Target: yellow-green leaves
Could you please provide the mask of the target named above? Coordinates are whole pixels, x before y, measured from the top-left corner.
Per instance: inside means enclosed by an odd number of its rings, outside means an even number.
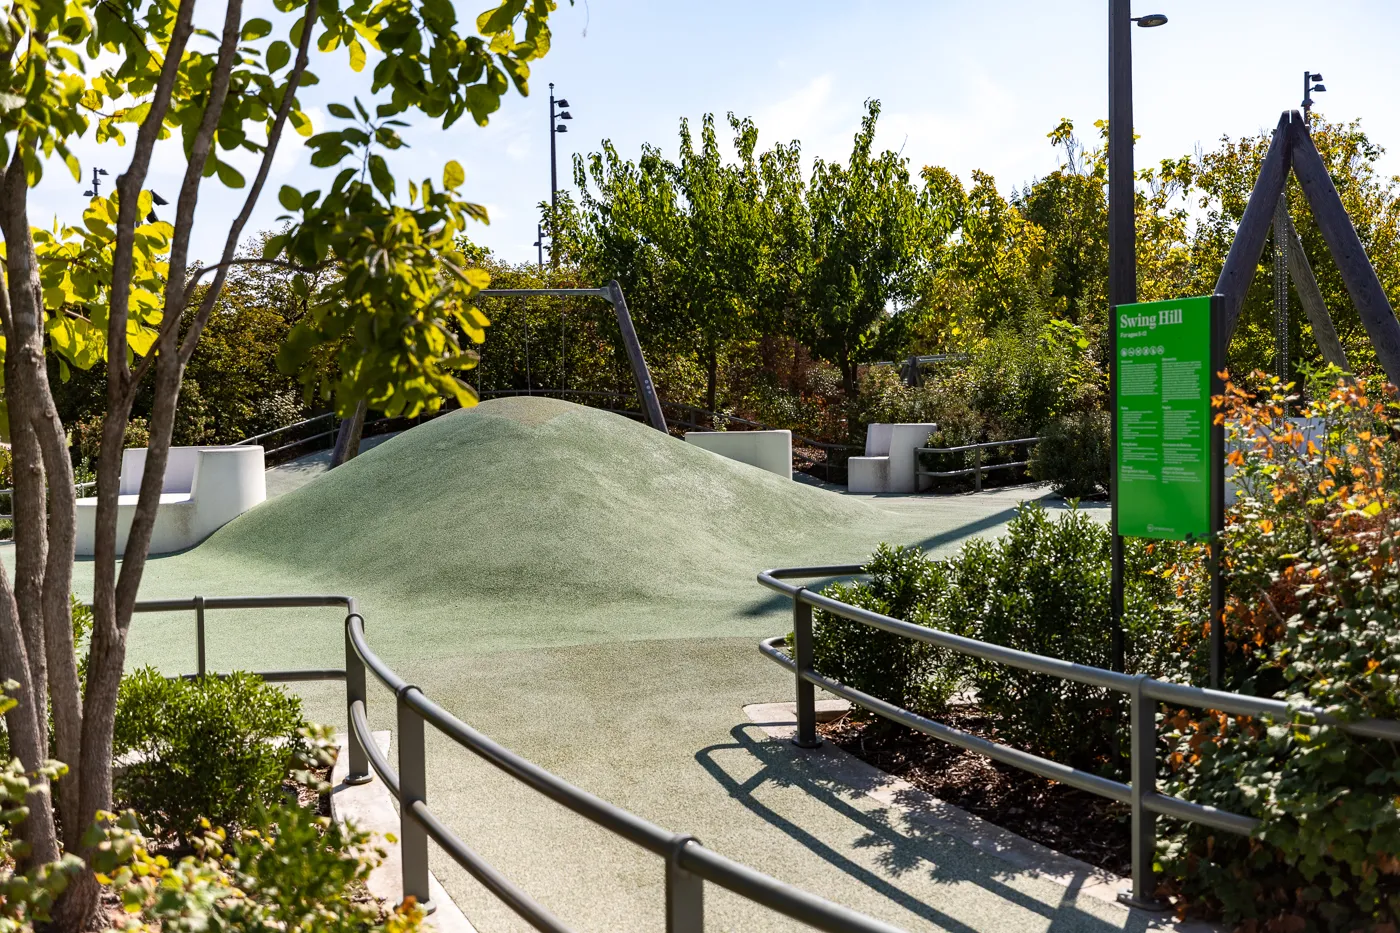
[[[106,336],[112,257],[116,236],[117,200],[114,196],[93,198],[84,214],[82,227],[36,228],[33,233],[46,315],[45,329],[51,349],[60,357],[60,375],[66,378],[69,365],[84,370],[105,359],[108,351]],[[127,352],[140,356],[150,351],[163,316],[162,299],[168,268],[166,257],[174,229],[166,222],[138,224],[133,236],[133,268],[127,330]],[[143,190],[138,203],[138,216],[146,216],[152,207],[151,193]]]
[[[450,160],[445,164],[443,175],[443,185],[447,190],[452,191],[461,186],[465,180],[465,174],[461,165],[456,160]]]

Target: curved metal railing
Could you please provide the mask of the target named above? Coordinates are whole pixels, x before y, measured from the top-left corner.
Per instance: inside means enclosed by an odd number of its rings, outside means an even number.
[[[550,933],[569,933],[570,927],[498,871],[447,826],[428,808],[425,733],[426,724],[528,787],[617,836],[664,859],[666,933],[702,933],[704,929],[704,884],[710,882],[775,912],[827,933],[900,933],[899,929],[776,880],[704,847],[691,835],[671,832],[571,784],[478,732],[427,697],[420,688],[404,680],[371,649],[365,636],[364,621],[353,598],[339,595],[301,595],[297,596],[211,597],[138,602],[136,612],[195,611],[197,628],[197,676],[207,675],[205,612],[211,609],[343,607],[347,613],[344,624],[345,668],[280,671],[259,674],[267,681],[343,679],[346,683],[348,783],[366,783],[377,775],[399,803],[403,892],[431,911],[427,844],[430,839],[497,898],[536,929]],[[390,762],[373,740],[366,703],[367,671],[395,695],[397,712],[397,762]]]
[[[901,725],[1009,765],[1131,806],[1132,814],[1132,890],[1119,899],[1132,907],[1161,908],[1154,895],[1155,821],[1158,814],[1247,836],[1260,824],[1257,819],[1157,792],[1156,703],[1161,702],[1288,722],[1308,719],[1370,738],[1400,741],[1400,722],[1385,720],[1342,721],[1320,709],[1300,708],[1283,701],[1195,687],[1070,662],[1001,646],[919,625],[851,605],[786,580],[845,578],[866,575],[860,564],[773,569],[757,574],[760,585],[789,597],[794,602],[792,655],[779,649],[786,635],[761,641],[760,653],[796,675],[797,732],[793,742],[809,749],[822,744],[816,732],[815,687],[819,687]],[[971,734],[909,711],[817,672],[814,666],[813,607],[880,630],[986,660],[1126,694],[1130,699],[1130,782],[1122,783]]]

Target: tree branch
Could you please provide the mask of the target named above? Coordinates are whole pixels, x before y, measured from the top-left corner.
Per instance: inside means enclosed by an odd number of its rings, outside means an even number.
[[[120,465],[130,406],[126,392],[130,374],[125,352],[133,260],[134,234],[139,195],[149,168],[152,151],[170,104],[186,44],[193,30],[192,21],[195,0],[179,0],[170,41],[147,115],[139,129],[130,166],[116,181],[119,198],[116,242],[113,250],[112,286],[109,292],[107,410],[103,425],[97,475],[97,507],[95,519],[94,589],[92,655],[96,659],[120,644],[115,601],[116,579],[116,548]],[[110,772],[105,777],[106,790],[93,789],[102,808],[110,797]],[[93,747],[84,734],[83,748]],[[85,810],[89,791],[83,790]]]
[[[288,77],[286,89],[270,130],[259,169],[242,208],[230,228],[214,281],[204,296],[199,309],[180,348],[180,357],[183,362],[188,362],[222,288],[243,230],[265,185],[279,143],[295,101],[295,95],[301,78],[309,64],[309,48],[319,4],[317,0],[308,0],[302,24],[302,33],[294,66]]]
[[[171,331],[177,328],[187,306],[188,283],[185,274],[188,263],[188,249],[202,177],[226,101],[232,69],[237,59],[243,0],[228,0],[223,35],[211,82],[209,99],[193,141],[178,200],[167,280],[163,323],[155,344],[127,384],[125,406],[130,407],[142,380]],[[137,515],[141,515],[141,503],[138,499]]]
[[[207,273],[234,266],[268,266],[302,273],[315,274],[332,267],[333,263],[329,261],[319,263],[309,266],[281,259],[243,258],[236,258],[199,268],[191,277],[188,283],[192,286]]]

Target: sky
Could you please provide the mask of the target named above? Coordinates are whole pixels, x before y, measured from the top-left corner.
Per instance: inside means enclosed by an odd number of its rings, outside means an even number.
[[[508,261],[533,261],[537,205],[550,197],[549,82],[570,104],[569,132],[557,135],[560,188],[573,186],[573,154],[598,151],[602,139],[611,140],[625,158],[635,158],[644,142],[675,155],[679,120],[729,112],[755,119],[762,149],[776,141],[800,140],[806,158],[844,159],[868,98],[882,101],[877,148],[900,150],[914,168],[940,164],[966,180],[975,168],[990,172],[1004,194],[1054,169],[1057,156],[1045,136],[1064,116],[1073,120],[1082,138],[1092,138],[1094,121],[1107,115],[1107,1],[925,0],[899,3],[750,0],[562,0],[551,21],[553,41],[549,56],[533,64],[528,99],[511,92],[485,129],[465,119],[445,131],[420,117],[404,134],[410,147],[388,155],[399,178],[440,178],[444,162],[454,158],[467,169],[463,195],[486,206],[492,222],[469,230],[471,237]],[[1300,106],[1304,68],[1322,73],[1328,91],[1315,95],[1317,111],[1332,121],[1358,119],[1373,140],[1388,148],[1380,171],[1400,175],[1400,57],[1393,53],[1400,3],[1362,0],[1140,0],[1133,14],[1165,13],[1167,25],[1132,31],[1138,167],[1274,127],[1281,111]],[[87,199],[81,196],[94,165],[108,169],[103,191],[130,160],[130,150],[86,141],[74,148],[85,168],[83,186],[54,163],[30,201],[33,223],[78,223]],[[325,188],[332,173],[311,167],[300,137],[288,136],[275,161],[271,180],[247,232],[277,226],[276,187]],[[340,52],[311,58],[321,82],[301,95],[317,130],[334,124],[324,106],[357,95],[369,102],[368,74],[353,74]],[[243,196],[209,181],[203,187],[191,253],[208,262],[217,257]],[[158,147],[148,185],[172,201],[184,166],[175,141]],[[198,15],[212,27],[222,16],[222,4],[203,0]],[[260,0],[251,5],[285,31],[287,21]],[[454,3],[466,24],[487,4]],[[248,155],[232,159],[250,177],[256,160]]]

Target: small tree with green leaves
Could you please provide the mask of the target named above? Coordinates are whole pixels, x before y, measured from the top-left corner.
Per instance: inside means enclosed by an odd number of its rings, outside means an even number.
[[[457,195],[463,170],[450,161],[438,180],[409,181],[402,192],[383,154],[401,146],[399,117],[416,115],[447,127],[466,115],[483,125],[512,85],[526,94],[530,62],[546,53],[553,0],[508,0],[478,17],[472,36],[442,0],[274,0],[277,21],[249,16],[242,0],[226,0],[217,32],[195,28],[195,0],[111,0],[95,5],[59,0],[15,0],[0,27],[0,231],[5,249],[0,321],[4,337],[4,413],[13,451],[16,558],[13,578],[0,572],[0,677],[23,685],[5,719],[13,752],[38,783],[19,831],[33,865],[53,863],[63,851],[87,859],[84,830],[111,805],[113,720],[128,631],[156,516],[184,372],[234,265],[267,264],[290,270],[309,304],[281,352],[281,364],[344,413],[365,402],[391,414],[412,414],[451,398],[470,404],[474,397],[458,375],[475,357],[459,335],[480,343],[485,320],[470,302],[487,277],[470,267],[453,242],[469,220],[486,214]],[[49,349],[68,367],[106,366],[106,403],[98,468],[93,627],[85,686],[80,696],[69,606],[76,520],[72,466],[45,365]],[[30,223],[27,195],[55,159],[81,175],[71,144],[89,131],[98,144],[129,147],[130,161],[109,198],[93,198],[80,226],[38,231]],[[288,227],[252,258],[235,253],[289,127],[312,149],[312,164],[334,172],[318,191],[280,190]],[[372,102],[331,105],[340,126],[316,134],[297,94],[317,80],[310,67],[312,52],[346,56],[353,70],[372,68]],[[117,560],[118,485],[122,443],[136,394],[148,380],[153,397],[146,465],[122,561]],[[247,192],[229,223],[221,256],[205,266],[191,262],[190,241],[198,198],[206,182]],[[170,222],[146,222],[152,203],[146,180],[157,141],[178,138],[186,164]],[[56,929],[85,929],[97,905],[97,882],[87,869],[65,890],[52,911]],[[73,771],[54,786],[63,838],[42,775],[51,745],[46,705],[52,710],[54,748]],[[247,179],[222,157],[237,148],[257,154],[257,170]],[[335,347],[335,369],[306,365],[326,345]],[[308,274],[335,269],[313,294]]]

